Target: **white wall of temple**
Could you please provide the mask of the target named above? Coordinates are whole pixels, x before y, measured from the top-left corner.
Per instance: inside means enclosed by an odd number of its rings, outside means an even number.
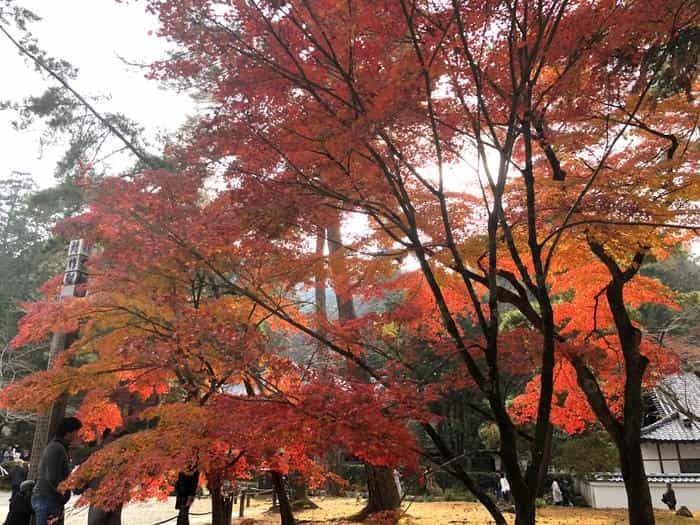
[[[581,493],[592,508],[627,508],[627,495],[623,482],[584,481],[581,485]],[[677,508],[684,505],[696,513],[700,508],[700,483],[680,483],[672,483],[677,501]],[[666,509],[666,505],[660,500],[666,489],[666,483],[650,482],[650,488],[652,503],[655,508]]]
[[[700,443],[654,443],[648,442],[642,444],[642,451],[645,467],[646,474],[671,473],[680,473],[682,469],[678,459],[700,459]]]

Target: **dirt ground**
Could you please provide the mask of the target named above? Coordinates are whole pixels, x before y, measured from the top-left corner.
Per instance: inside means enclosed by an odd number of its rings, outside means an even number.
[[[403,506],[405,516],[399,525],[485,525],[494,523],[479,504],[466,502],[406,502]],[[579,508],[546,507],[538,510],[537,525],[627,525],[625,510],[599,510]],[[358,511],[363,505],[350,498],[314,499],[320,508],[296,513],[297,520],[301,523],[316,524],[331,523],[335,525],[345,525],[351,523],[342,519]],[[162,502],[156,501],[128,505],[123,509],[122,520],[123,525],[175,525],[174,497]],[[267,499],[251,500],[251,506],[245,510],[245,525],[279,525],[278,514],[268,512],[271,502]],[[695,518],[678,518],[668,511],[657,511],[657,525],[681,525],[700,524],[700,509],[692,509]],[[190,521],[191,525],[206,525],[210,523],[210,502],[208,498],[195,500]],[[87,508],[74,508],[69,504],[66,514],[65,525],[85,525],[87,521]],[[0,520],[4,519],[7,510],[5,494],[0,494]],[[238,517],[238,504],[234,509],[234,516]],[[505,514],[512,521],[512,515]],[[236,519],[233,523],[241,523]]]
[[[407,525],[456,525],[461,524],[484,525],[493,523],[488,514],[479,504],[466,502],[410,502],[403,505],[406,516],[400,523]],[[546,525],[598,525],[627,524],[626,512],[618,510],[603,510],[557,507],[546,507],[538,510],[537,524]],[[321,508],[297,513],[298,520],[319,523],[325,523],[332,520],[336,525],[341,525],[342,517],[351,515],[362,507],[352,499],[326,499],[325,501],[315,500]],[[692,519],[675,517],[671,512],[659,511],[657,521],[658,525],[668,525],[700,523],[700,512],[693,512],[696,517]],[[254,515],[251,511],[248,515],[255,520],[255,525],[277,525],[280,521],[275,514]]]

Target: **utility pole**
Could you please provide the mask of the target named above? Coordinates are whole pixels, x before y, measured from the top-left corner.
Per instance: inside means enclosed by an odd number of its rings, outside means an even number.
[[[67,297],[78,297],[85,295],[85,289],[81,285],[87,282],[87,275],[85,264],[90,254],[90,250],[83,239],[69,241],[67,261],[61,290],[58,300],[60,301]],[[59,422],[65,415],[67,397],[64,395],[54,402],[46,414],[37,418],[30,460],[28,479],[36,479],[39,461],[50,436],[54,433]],[[68,333],[56,332],[52,337],[49,350],[48,369],[52,367],[59,354],[69,346],[76,336],[77,332]]]

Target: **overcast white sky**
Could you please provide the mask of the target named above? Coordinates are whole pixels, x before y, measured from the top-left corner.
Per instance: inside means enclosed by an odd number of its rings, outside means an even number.
[[[159,89],[157,82],[144,78],[145,72],[125,65],[118,56],[137,63],[148,63],[163,56],[168,44],[147,32],[156,29],[157,20],[146,12],[142,3],[118,3],[114,0],[19,0],[21,4],[41,16],[44,20],[32,25],[32,31],[39,40],[40,45],[54,57],[66,59],[79,69],[79,78],[71,84],[83,95],[110,95],[112,100],[99,102],[97,106],[100,111],[118,111],[143,125],[152,137],[159,132],[176,130],[196,108],[189,96]],[[61,148],[52,148],[42,152],[39,146],[38,130],[17,132],[11,126],[12,114],[0,111],[0,178],[5,178],[13,171],[29,172],[43,188],[52,184],[54,166]],[[0,100],[19,100],[27,95],[38,95],[52,83],[46,80],[22,57],[10,42],[0,35],[0,64],[2,75],[0,82]],[[14,31],[13,36],[19,36],[19,31]]]

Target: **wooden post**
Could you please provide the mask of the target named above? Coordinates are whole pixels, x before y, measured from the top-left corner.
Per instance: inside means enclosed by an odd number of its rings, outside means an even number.
[[[244,489],[240,494],[239,516],[239,518],[245,517],[244,516],[245,504],[246,496],[246,492]]]
[[[39,461],[50,436],[55,433],[56,427],[65,414],[67,398],[63,396],[54,402],[46,414],[37,418],[30,460],[28,479],[36,479]],[[84,292],[77,287],[87,281],[85,266],[90,251],[83,239],[69,241],[68,253],[62,288],[58,300],[60,301],[65,297],[81,296]],[[52,337],[49,354],[47,369],[51,368],[59,354],[68,347],[75,337],[76,333],[55,332]]]
[[[252,497],[251,493],[246,493],[246,508],[248,508],[250,507],[251,497]]]

